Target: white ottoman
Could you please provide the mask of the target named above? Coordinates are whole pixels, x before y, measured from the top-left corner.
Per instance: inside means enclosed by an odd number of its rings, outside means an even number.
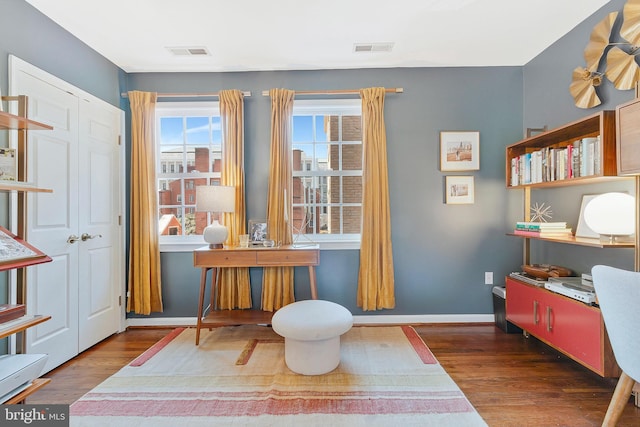
[[[279,310],[272,316],[272,327],[275,332],[285,338],[285,361],[290,370],[303,375],[320,375],[334,370],[340,364],[340,336],[349,330],[353,323],[353,317],[349,310],[335,303],[322,300],[304,300],[287,305]]]

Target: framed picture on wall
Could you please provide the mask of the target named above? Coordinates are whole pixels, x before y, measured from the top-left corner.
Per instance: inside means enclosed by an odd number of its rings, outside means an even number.
[[[479,131],[442,131],[440,134],[440,152],[441,156],[440,167],[441,171],[456,171],[479,170]]]
[[[445,184],[446,198],[445,197],[446,204],[474,204],[474,176],[447,176]]]

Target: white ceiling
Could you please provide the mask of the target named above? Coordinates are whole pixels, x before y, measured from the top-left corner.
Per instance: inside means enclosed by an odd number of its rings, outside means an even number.
[[[522,66],[605,4],[608,0],[329,0],[320,1],[294,0],[25,0],[78,38],[127,72],[230,71],[330,69],[408,67],[479,66]],[[354,43],[394,43],[392,52],[354,53]],[[205,47],[211,55],[201,57],[174,56],[166,47]]]

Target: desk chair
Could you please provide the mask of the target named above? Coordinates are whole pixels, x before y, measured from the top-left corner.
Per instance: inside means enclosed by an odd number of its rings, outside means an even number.
[[[633,386],[640,378],[640,272],[633,272],[602,265],[593,266],[592,273],[593,281],[598,301],[616,360],[622,371],[605,416],[602,426],[615,426],[619,419],[629,399]]]

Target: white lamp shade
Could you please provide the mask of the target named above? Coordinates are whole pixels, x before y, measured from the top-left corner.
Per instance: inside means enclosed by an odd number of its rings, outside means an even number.
[[[586,223],[593,231],[602,235],[615,236],[624,236],[633,234],[635,231],[635,198],[629,194],[616,192],[602,194],[593,198],[586,206],[584,212],[584,219]]]
[[[203,212],[234,212],[235,208],[235,187],[229,186],[210,186],[196,186],[196,211]]]
[[[212,212],[216,213],[225,212],[235,212],[235,188],[231,186],[196,186],[196,211],[203,212]],[[221,248],[228,236],[228,232],[227,228],[215,219],[212,224],[206,227],[203,232],[203,237],[205,242],[209,243],[210,248]]]

